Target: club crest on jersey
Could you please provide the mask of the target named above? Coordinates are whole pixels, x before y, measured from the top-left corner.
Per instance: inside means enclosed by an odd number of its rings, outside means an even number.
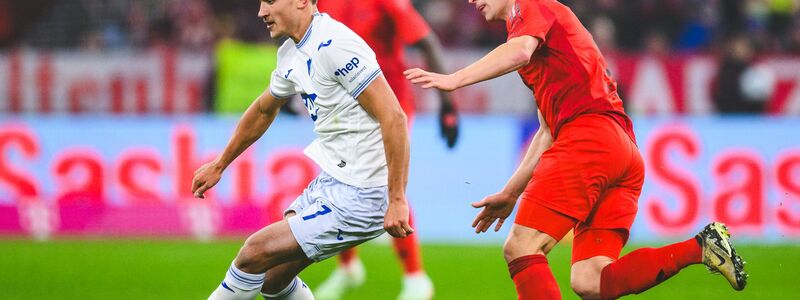
[[[335,71],[335,76],[347,76],[350,72],[359,67],[359,63],[360,63],[359,59],[357,57],[353,57],[344,67],[340,68]]]
[[[325,42],[321,42],[318,47],[318,52],[321,48],[330,46],[332,42],[332,39],[329,39],[329,40]]]

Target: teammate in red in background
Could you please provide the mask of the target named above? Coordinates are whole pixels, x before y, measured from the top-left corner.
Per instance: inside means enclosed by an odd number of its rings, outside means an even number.
[[[485,232],[497,220],[496,232],[512,211],[518,198],[522,199],[515,222],[504,246],[504,254],[520,299],[560,299],[560,293],[545,256],[570,229],[575,229],[570,286],[582,298],[610,299],[643,291],[662,282],[689,265],[703,263],[712,271],[722,273],[736,291],[744,288],[747,276],[742,269],[744,263],[731,246],[727,229],[720,223],[709,224],[696,237],[660,248],[638,249],[618,259],[637,211],[637,201],[644,181],[644,165],[636,145],[631,120],[624,112],[615,82],[606,71],[607,66],[591,36],[570,9],[554,0],[469,0],[487,20],[503,20],[507,23],[508,40],[475,63],[452,74],[446,75],[415,69],[404,72],[409,80],[424,87],[450,91],[516,70],[535,95],[540,126],[522,162],[503,190],[472,205],[477,208],[483,207],[473,224],[477,232]]]
[[[345,24],[365,40],[375,52],[382,71],[408,118],[412,123],[415,107],[412,86],[405,80],[403,72],[406,68],[404,49],[405,45],[411,45],[421,50],[428,66],[439,73],[444,71],[440,44],[428,25],[414,8],[409,0],[352,0],[345,3],[334,0],[320,0],[318,6],[320,11]],[[416,235],[411,235],[402,239],[393,239],[395,249],[402,262],[404,274],[403,287],[398,299],[430,299],[433,294],[433,285],[423,270],[419,245]],[[339,299],[347,288],[357,286],[364,282],[364,271],[363,266],[356,256],[355,248],[341,252],[339,268],[314,292],[318,299]],[[441,133],[449,147],[454,147],[458,132],[458,117],[448,94],[442,91],[439,95],[441,100],[439,117]]]

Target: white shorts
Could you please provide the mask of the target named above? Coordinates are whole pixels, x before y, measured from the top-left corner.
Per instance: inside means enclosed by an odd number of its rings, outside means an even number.
[[[285,214],[293,211],[297,214],[288,218],[288,223],[295,238],[308,258],[316,262],[320,261],[335,255],[342,251],[384,234],[384,216],[388,207],[388,190],[386,186],[367,188],[360,188],[342,183],[323,171],[319,176],[313,180],[300,196],[286,209]]]

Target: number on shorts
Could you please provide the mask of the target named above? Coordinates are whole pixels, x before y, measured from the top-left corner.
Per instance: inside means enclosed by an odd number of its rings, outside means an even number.
[[[318,216],[324,215],[330,213],[332,210],[328,207],[325,205],[321,205],[322,209],[322,210],[316,212],[310,215],[302,217],[303,220],[309,220],[314,218]]]

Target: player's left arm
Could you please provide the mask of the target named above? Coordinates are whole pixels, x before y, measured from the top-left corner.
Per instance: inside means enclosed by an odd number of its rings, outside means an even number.
[[[409,223],[409,210],[405,195],[408,174],[409,154],[409,146],[407,128],[407,118],[396,97],[382,74],[377,62],[376,56],[363,40],[352,34],[342,31],[342,35],[334,38],[328,47],[321,48],[317,62],[324,69],[320,76],[320,80],[340,85],[352,95],[365,110],[369,114],[379,122],[388,169],[388,179],[389,205],[384,219],[384,227],[389,234],[395,237],[404,237],[414,232]],[[348,69],[354,72],[344,72],[340,69],[342,65],[346,65]]]
[[[384,145],[384,149],[388,167],[389,206],[385,216],[384,227],[388,233],[394,237],[405,237],[414,232],[409,223],[409,209],[405,194],[408,177],[409,155],[410,150],[407,133],[407,118],[395,96],[384,77],[380,75],[366,87],[357,99],[362,107],[379,122]]]
[[[443,74],[435,72],[431,72],[416,68],[404,71],[405,77],[415,84],[421,84],[423,88],[435,88],[445,91],[452,91],[459,88],[483,81],[498,77],[521,68],[529,63],[532,55],[539,45],[539,40],[533,36],[527,35],[522,35],[513,38],[493,50],[481,59],[466,67],[451,74]]]

